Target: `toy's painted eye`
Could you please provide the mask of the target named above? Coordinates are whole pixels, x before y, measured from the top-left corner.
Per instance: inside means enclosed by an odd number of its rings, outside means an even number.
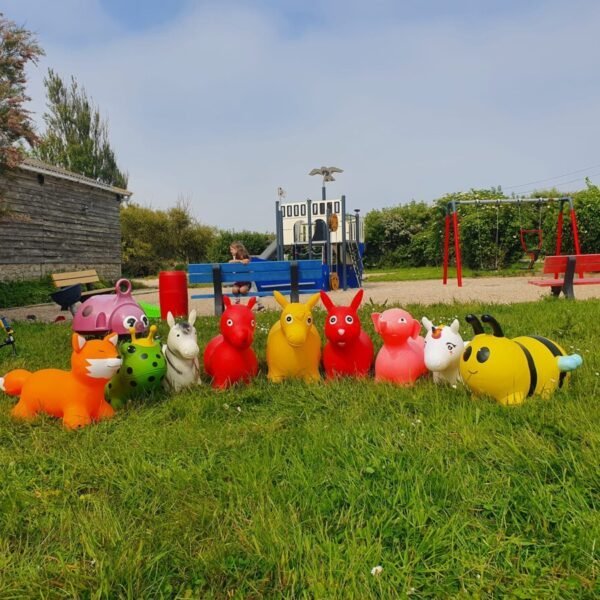
[[[131,327],[135,327],[137,323],[137,319],[135,316],[129,315],[131,316],[126,316],[123,320],[123,325],[127,330]]]
[[[232,319],[228,319],[226,322],[226,323],[228,327],[232,327],[234,324],[233,320]]]
[[[289,314],[285,317],[286,324],[287,323],[292,323],[293,321],[293,316]]]
[[[481,347],[477,353],[476,358],[479,363],[483,363],[487,361],[491,353],[489,348],[487,347]]]
[[[335,325],[337,322],[337,316],[331,316],[329,320],[329,322],[331,325]]]
[[[131,345],[130,344],[127,348],[127,352],[131,354],[132,354],[136,352],[136,350],[135,346]]]
[[[402,317],[401,316],[398,320],[399,323],[405,323],[407,322],[406,318]]]
[[[255,320],[251,320],[251,327],[255,328],[254,327],[256,326],[256,324]]]
[[[354,321],[353,317],[351,315],[347,315],[345,318],[345,322],[348,324],[352,324]]]
[[[142,324],[146,327],[149,325],[149,321],[146,315],[142,315],[141,320]]]
[[[448,350],[451,351],[455,348],[456,348],[456,344],[449,342],[447,342],[446,345]]]
[[[306,320],[307,324],[310,324],[308,325],[312,324],[312,317],[308,317]]]
[[[462,357],[465,362],[468,361],[472,353],[472,347],[470,346],[468,346],[465,350]]]

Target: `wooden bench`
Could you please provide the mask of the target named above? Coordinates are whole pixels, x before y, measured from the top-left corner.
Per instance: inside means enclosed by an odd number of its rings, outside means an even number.
[[[71,309],[78,301],[83,301],[89,297],[100,294],[114,293],[115,287],[103,288],[93,288],[92,284],[101,282],[95,269],[74,272],[56,273],[51,275],[52,281],[55,287],[60,289],[51,295],[52,299],[60,305],[62,310]]]
[[[566,298],[575,299],[573,286],[578,285],[591,285],[600,284],[600,277],[584,277],[584,273],[600,272],[600,254],[582,254],[576,255],[547,256],[544,261],[543,270],[543,274],[553,274],[553,277],[551,277],[529,280],[529,284],[545,287],[550,287],[553,295],[558,297],[562,291]],[[577,279],[575,276],[576,272],[578,275]],[[565,277],[560,277],[563,273]]]
[[[206,283],[213,283],[213,293],[192,294],[191,299],[214,298],[215,314],[220,315],[223,311],[223,295],[234,296],[234,294],[223,292],[223,284],[232,284],[238,282],[248,282],[255,283],[258,291],[251,290],[244,296],[256,296],[261,297],[272,296],[274,289],[290,294],[291,302],[299,302],[299,294],[318,293],[323,287],[324,277],[323,272],[324,266],[320,260],[301,260],[297,261],[253,261],[247,264],[238,263],[190,264],[188,268],[189,276],[189,282],[193,284]]]

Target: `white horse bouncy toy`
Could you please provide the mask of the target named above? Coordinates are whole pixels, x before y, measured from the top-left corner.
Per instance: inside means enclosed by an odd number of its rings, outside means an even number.
[[[166,344],[164,344],[162,350],[167,363],[167,372],[163,384],[166,390],[176,392],[185,387],[201,383],[199,376],[199,349],[196,330],[193,326],[196,318],[196,310],[191,310],[187,322],[176,323],[171,311],[167,315],[167,322],[170,328]]]
[[[459,364],[465,345],[459,331],[460,325],[457,318],[448,326],[440,325],[436,326],[426,317],[422,317],[422,322],[426,330],[424,355],[426,367],[433,373],[433,379],[435,383],[447,383],[454,385],[460,380],[459,369]]]

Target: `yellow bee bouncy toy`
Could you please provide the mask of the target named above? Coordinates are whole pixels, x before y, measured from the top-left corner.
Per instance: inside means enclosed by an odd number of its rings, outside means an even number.
[[[473,328],[475,336],[465,349],[461,358],[459,368],[462,380],[475,394],[493,396],[500,404],[507,405],[521,404],[528,396],[539,395],[546,399],[558,388],[567,385],[568,373],[582,364],[582,357],[577,354],[568,355],[557,343],[541,336],[522,336],[512,339],[505,338],[499,323],[490,315],[482,315],[481,321],[491,325],[493,335],[484,333],[482,324],[475,315],[469,314],[466,318]]]

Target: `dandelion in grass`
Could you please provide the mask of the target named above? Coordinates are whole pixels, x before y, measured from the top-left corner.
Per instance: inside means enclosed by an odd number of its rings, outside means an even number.
[[[242,410],[240,406],[237,406],[236,409],[240,414]]]
[[[225,410],[229,409],[229,406],[226,402],[225,404],[224,402],[223,407]]]
[[[371,574],[374,576],[380,576],[383,570],[383,568],[381,565],[377,565],[371,569]]]

